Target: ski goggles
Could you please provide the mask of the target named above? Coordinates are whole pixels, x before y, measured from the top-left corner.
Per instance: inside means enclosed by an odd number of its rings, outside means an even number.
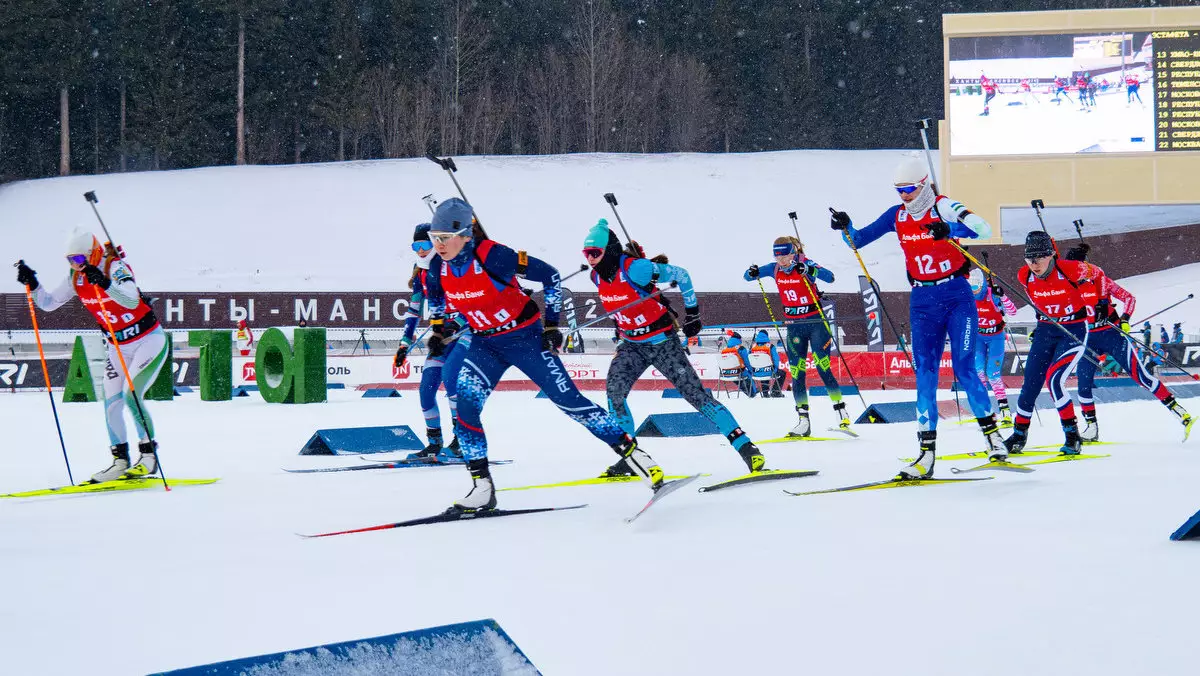
[[[599,258],[603,256],[605,249],[600,247],[586,247],[581,250],[585,258]]]
[[[66,258],[70,264],[83,266],[88,264],[90,256],[82,254],[73,254],[71,255],[67,255]]]
[[[783,244],[779,244],[773,245],[773,255],[777,257],[789,255],[795,253],[795,247],[790,243],[785,243]]]
[[[913,185],[900,185],[894,186],[898,193],[903,194],[910,194],[915,192],[921,188],[923,184],[915,184]]]
[[[411,247],[414,252],[430,251],[433,245],[431,241],[425,240],[420,241],[416,241],[412,243]]]
[[[464,236],[471,231],[469,227],[457,231],[449,232],[442,232],[430,233],[431,242],[443,243],[456,236]]]

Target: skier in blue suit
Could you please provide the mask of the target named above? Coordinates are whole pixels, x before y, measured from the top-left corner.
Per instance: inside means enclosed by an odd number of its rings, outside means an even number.
[[[932,478],[934,470],[938,412],[936,399],[940,359],[948,336],[955,378],[964,391],[986,441],[989,453],[1004,453],[1003,443],[995,422],[988,391],[976,374],[977,310],[967,278],[970,262],[948,240],[991,236],[991,225],[960,203],[936,193],[925,164],[916,158],[906,158],[896,170],[894,184],[902,203],[892,207],[865,228],[855,229],[846,213],[832,210],[831,227],[842,232],[844,239],[855,247],[866,246],[888,233],[895,233],[903,251],[909,280],[912,286],[910,314],[914,368],[916,372],[918,437],[921,452],[913,462],[900,470],[897,480]]]

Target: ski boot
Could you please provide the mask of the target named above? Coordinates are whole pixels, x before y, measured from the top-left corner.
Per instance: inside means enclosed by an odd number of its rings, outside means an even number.
[[[1006,450],[1008,455],[1018,455],[1023,453],[1023,450],[1028,440],[1028,425],[1016,425],[1012,433],[1008,438],[1003,440],[1003,444]]]
[[[853,434],[850,428],[851,422],[846,410],[846,404],[844,401],[840,401],[832,405],[839,418],[839,424],[838,429],[843,432],[849,434]]]
[[[473,488],[466,496],[456,501],[448,511],[456,511],[461,513],[476,512],[493,509],[497,506],[493,481],[490,476],[487,457],[470,461],[467,466],[473,481]]]
[[[1173,396],[1168,396],[1163,403],[1168,406],[1169,410],[1179,417],[1185,429],[1184,437],[1184,441],[1186,441],[1195,422],[1195,420]]]
[[[1065,434],[1065,441],[1063,445],[1060,449],[1060,454],[1066,456],[1072,456],[1081,454],[1082,444],[1082,440],[1079,434],[1077,424],[1075,419],[1063,420],[1063,430]]]
[[[1093,443],[1099,441],[1098,430],[1098,422],[1095,413],[1089,413],[1085,411],[1083,415],[1085,422],[1085,428],[1079,434],[1083,443]]]
[[[918,435],[920,447],[920,454],[912,463],[900,469],[894,480],[901,481],[919,480],[932,478],[936,457],[935,453],[936,445],[936,431],[920,431]]]
[[[636,439],[626,434],[621,441],[612,446],[613,450],[619,454],[633,472],[647,482],[652,490],[657,491],[664,483],[664,473],[651,456],[639,447]]]
[[[760,450],[751,442],[746,442],[737,451],[749,469],[751,473],[762,471],[765,465],[765,459]]]
[[[461,459],[462,455],[460,443],[456,435],[455,435],[450,443],[446,448],[454,457]]]
[[[610,478],[636,476],[636,475],[624,458],[623,458],[607,468],[598,478]]]
[[[994,415],[990,415],[978,420],[981,431],[984,435],[988,453],[989,460],[993,462],[1007,462],[1008,451],[1000,434],[994,420]]]
[[[427,428],[427,436],[429,440],[429,444],[422,450],[408,455],[406,460],[415,462],[438,463],[438,456],[442,451],[443,445],[442,443],[443,437],[440,429]]]
[[[1009,428],[1013,427],[1013,418],[1008,403],[1008,399],[1001,399],[997,401],[998,407],[998,412],[1000,415],[1000,421],[999,426]]]
[[[157,443],[153,441],[143,441],[138,444],[139,457],[136,463],[126,471],[122,478],[137,478],[154,475],[158,472],[157,451]]]
[[[807,437],[811,435],[811,424],[809,416],[808,404],[797,406],[797,411],[799,418],[797,425],[786,435],[789,437]]]
[[[110,451],[113,457],[113,462],[108,468],[93,475],[90,480],[90,483],[98,483],[120,479],[130,469],[129,452],[129,448],[128,443],[120,443],[110,447]]]

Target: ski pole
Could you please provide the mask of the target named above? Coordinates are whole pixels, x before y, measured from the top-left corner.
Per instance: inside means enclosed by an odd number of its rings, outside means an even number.
[[[467,197],[456,177],[457,167],[452,157],[440,158],[431,153],[425,157],[444,169],[454,184],[459,194],[464,201],[472,205],[472,210],[474,214],[474,225],[479,228],[479,232],[482,237],[486,238],[487,234],[482,225],[474,206]]]
[[[627,242],[633,242],[617,210],[618,201],[613,192],[604,193],[604,198],[609,205],[615,216],[622,231],[626,238]]]
[[[1006,327],[1004,330],[1005,334],[1012,346],[1016,360],[1020,366],[1023,374],[1025,373],[1025,363],[1022,359],[1016,343],[1011,333]],[[1034,413],[1038,420],[1039,426],[1043,425],[1036,403],[1033,407]]]
[[[71,470],[55,402],[51,387],[51,382],[42,342],[40,338],[40,331],[36,316],[34,301],[31,288],[25,284],[25,290],[36,341],[46,389],[50,402],[58,436],[70,482],[74,486],[73,476]],[[13,266],[18,268],[25,262],[21,260]]]
[[[1082,234],[1082,230],[1084,223],[1082,219],[1077,219],[1073,221],[1073,222],[1078,238],[1082,244],[1085,242]]]
[[[434,199],[432,194],[425,194],[421,199],[426,205],[430,209],[431,215],[435,214],[435,207],[438,203],[436,199]]]
[[[765,304],[768,310],[768,313],[771,319],[772,325],[775,329],[779,339],[786,347],[787,343],[781,333],[779,325],[773,312],[773,309],[769,301],[769,298],[761,279],[756,278]]]
[[[1160,310],[1136,322],[1131,322],[1131,324],[1141,324],[1169,310],[1174,308],[1183,303],[1184,303],[1193,298],[1193,294],[1189,293],[1187,297]]]
[[[1200,374],[1188,374],[1185,367],[1171,358],[1166,353],[1165,344],[1160,355],[1165,363],[1178,369],[1185,374],[1190,376],[1193,380],[1200,380]],[[1122,329],[1116,324],[1110,323],[1111,327],[1136,345],[1138,340]]]
[[[667,289],[659,288],[654,292],[644,297],[639,298],[616,309],[599,316],[595,319],[580,326],[576,327],[575,332],[588,328],[602,321],[609,319],[614,315],[623,311],[646,300],[659,296]],[[445,342],[449,343],[471,329],[468,326],[455,333],[448,339]],[[673,288],[677,286],[677,282],[671,281],[668,288]]]
[[[1036,308],[1036,304],[1032,300],[1023,290],[1023,288],[1012,284],[1003,277],[993,271],[966,250],[953,239],[947,239],[955,248],[987,275],[994,278],[1002,288],[1007,287],[1007,291],[1016,291],[1023,302]],[[1100,368],[1099,360],[1095,357],[1095,352],[1090,348],[1086,347],[1086,343],[1075,336],[1059,322],[1046,316],[1046,323],[1053,325],[1077,344],[1085,346],[1084,358]]]
[[[453,334],[443,342],[448,343],[452,342],[470,330],[469,324]],[[565,277],[561,278],[560,284],[571,278],[588,270],[589,266],[585,264],[581,264],[579,269]],[[577,327],[569,332],[573,333],[577,332],[585,327]],[[673,282],[671,286],[675,286]],[[659,293],[661,293],[660,289]]]
[[[936,172],[932,160],[931,148],[928,139],[928,131],[932,124],[931,118],[923,118],[918,121],[917,125],[922,139],[924,151],[931,178],[931,186],[936,194],[938,193],[937,186]]]
[[[104,301],[101,296],[100,290],[95,288],[95,297],[100,310],[99,314],[103,319],[113,347],[117,354],[127,383],[130,389],[130,395],[147,436],[147,440],[153,444],[154,441],[149,422],[129,371],[111,322],[108,318],[108,313],[104,311]],[[96,206],[98,199],[94,191],[84,192],[84,197],[89,203],[106,236],[112,254],[119,257],[117,246],[113,240]],[[154,453],[163,486],[166,491],[170,491],[160,457],[155,447]]]
[[[894,334],[899,340],[900,346],[905,354],[915,378],[916,373],[915,365],[906,345],[902,338],[902,334],[896,330],[895,326],[882,300],[882,293],[878,286],[871,276],[852,237],[843,235],[843,238],[850,246],[859,264],[861,269],[869,284],[875,293],[881,311],[888,323]],[[836,213],[836,210],[831,207],[829,209],[831,213]]]
[[[1012,346],[1015,358],[1021,368],[1022,374],[1025,372],[1025,364],[1021,357],[1018,348],[1012,335],[1008,329],[1006,324],[1003,330],[1006,337]],[[1043,424],[1040,417],[1040,413],[1035,405],[1033,408],[1034,412],[1038,419],[1039,427]],[[982,254],[985,264],[990,263],[988,253],[985,249]],[[989,283],[994,279],[992,275],[988,274]],[[1001,311],[1003,315],[1002,307]]]
[[[821,298],[813,284],[809,283],[806,277],[806,283],[813,295],[820,318],[831,338],[831,343],[836,349],[845,370],[857,392],[864,409],[868,407],[852,372],[837,341],[835,333],[823,310]],[[791,221],[796,238],[799,241],[797,212],[793,211],[787,214]],[[882,308],[882,298],[880,304]]]
[[[96,302],[100,310],[98,314],[103,318],[112,345],[118,357],[126,382],[130,389],[130,395],[142,423],[143,428],[147,435],[147,440],[152,444],[154,443],[153,434],[150,428],[150,424],[138,394],[119,343],[107,313],[104,309],[104,303],[99,288],[94,288]],[[155,454],[161,481],[165,490],[170,491],[161,462],[155,448]]]

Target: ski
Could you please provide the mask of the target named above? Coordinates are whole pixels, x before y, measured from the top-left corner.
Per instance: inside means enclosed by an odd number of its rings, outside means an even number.
[[[936,460],[941,461],[970,460],[975,459],[986,459],[989,455],[990,451],[976,451],[972,452],[942,455],[937,455]],[[1057,455],[1057,451],[1025,451],[1009,453],[1009,457],[1029,457]],[[898,458],[903,462],[913,462],[916,458]]]
[[[661,499],[699,478],[702,474],[695,474],[679,479],[665,482],[654,494],[646,504],[635,514],[625,519],[625,523],[632,523]]]
[[[162,479],[155,477],[143,477],[130,479],[119,479],[106,482],[90,483],[5,494],[0,494],[0,498],[20,498],[53,495],[99,493],[148,489],[162,486]],[[209,479],[168,479],[167,484],[171,487],[212,484],[220,480],[216,478]]]
[[[399,522],[339,531],[314,534],[297,534],[301,537],[308,539],[367,532],[422,525],[462,521],[473,521],[487,518],[579,509],[588,506],[585,504],[558,507],[548,507],[511,510],[493,509],[470,512],[464,512],[451,508],[437,515],[417,518]]]
[[[859,434],[848,428],[835,427],[831,427],[826,430],[831,432],[844,434],[852,438],[859,438]]]
[[[1045,443],[1038,445],[1033,445],[1027,448],[1050,448],[1055,449],[1053,454],[1058,455],[1058,449],[1062,448],[1062,443]],[[1084,445],[1110,445],[1122,442],[1084,442]],[[1026,455],[1033,455],[1026,451]]]
[[[643,479],[635,474],[631,476],[600,477],[552,483],[500,488],[496,491],[515,491],[550,488],[623,483],[639,482]],[[687,475],[664,476],[664,481],[672,481],[687,478]],[[699,476],[708,476],[706,473]]]
[[[790,436],[756,441],[755,444],[784,443],[811,441],[809,442],[822,441],[830,441],[841,440],[840,438],[828,437],[794,436]]]
[[[1024,465],[1034,465],[1073,461],[1091,459],[1095,459],[1111,457],[1109,454],[1088,454],[1068,455],[1056,454],[1055,456],[1019,464]]]
[[[1015,426],[1012,421],[1005,422],[1003,420],[996,423],[998,429],[1011,429]],[[963,425],[973,423],[977,423],[977,418],[965,418],[960,421],[958,421],[954,424]]]
[[[934,485],[991,480],[994,477],[969,477],[971,478],[927,479],[899,480],[893,479],[862,484],[814,491],[801,492],[783,491],[784,493],[794,496],[800,496],[832,493],[883,489],[930,485]]]
[[[983,464],[964,469],[960,469],[956,467],[951,467],[952,474],[959,474],[983,471],[1004,471],[1020,473],[1029,473],[1035,471],[1023,465],[1005,461],[990,461]]]
[[[427,468],[455,466],[464,466],[464,462],[414,462],[400,460],[402,461],[380,462],[360,465],[314,468],[281,468],[287,473],[310,473],[339,472],[384,469]],[[513,460],[489,460],[489,466],[512,464]]]
[[[711,492],[727,488],[760,482],[814,476],[820,472],[814,470],[762,470],[707,486],[702,487],[697,490],[702,493]]]

